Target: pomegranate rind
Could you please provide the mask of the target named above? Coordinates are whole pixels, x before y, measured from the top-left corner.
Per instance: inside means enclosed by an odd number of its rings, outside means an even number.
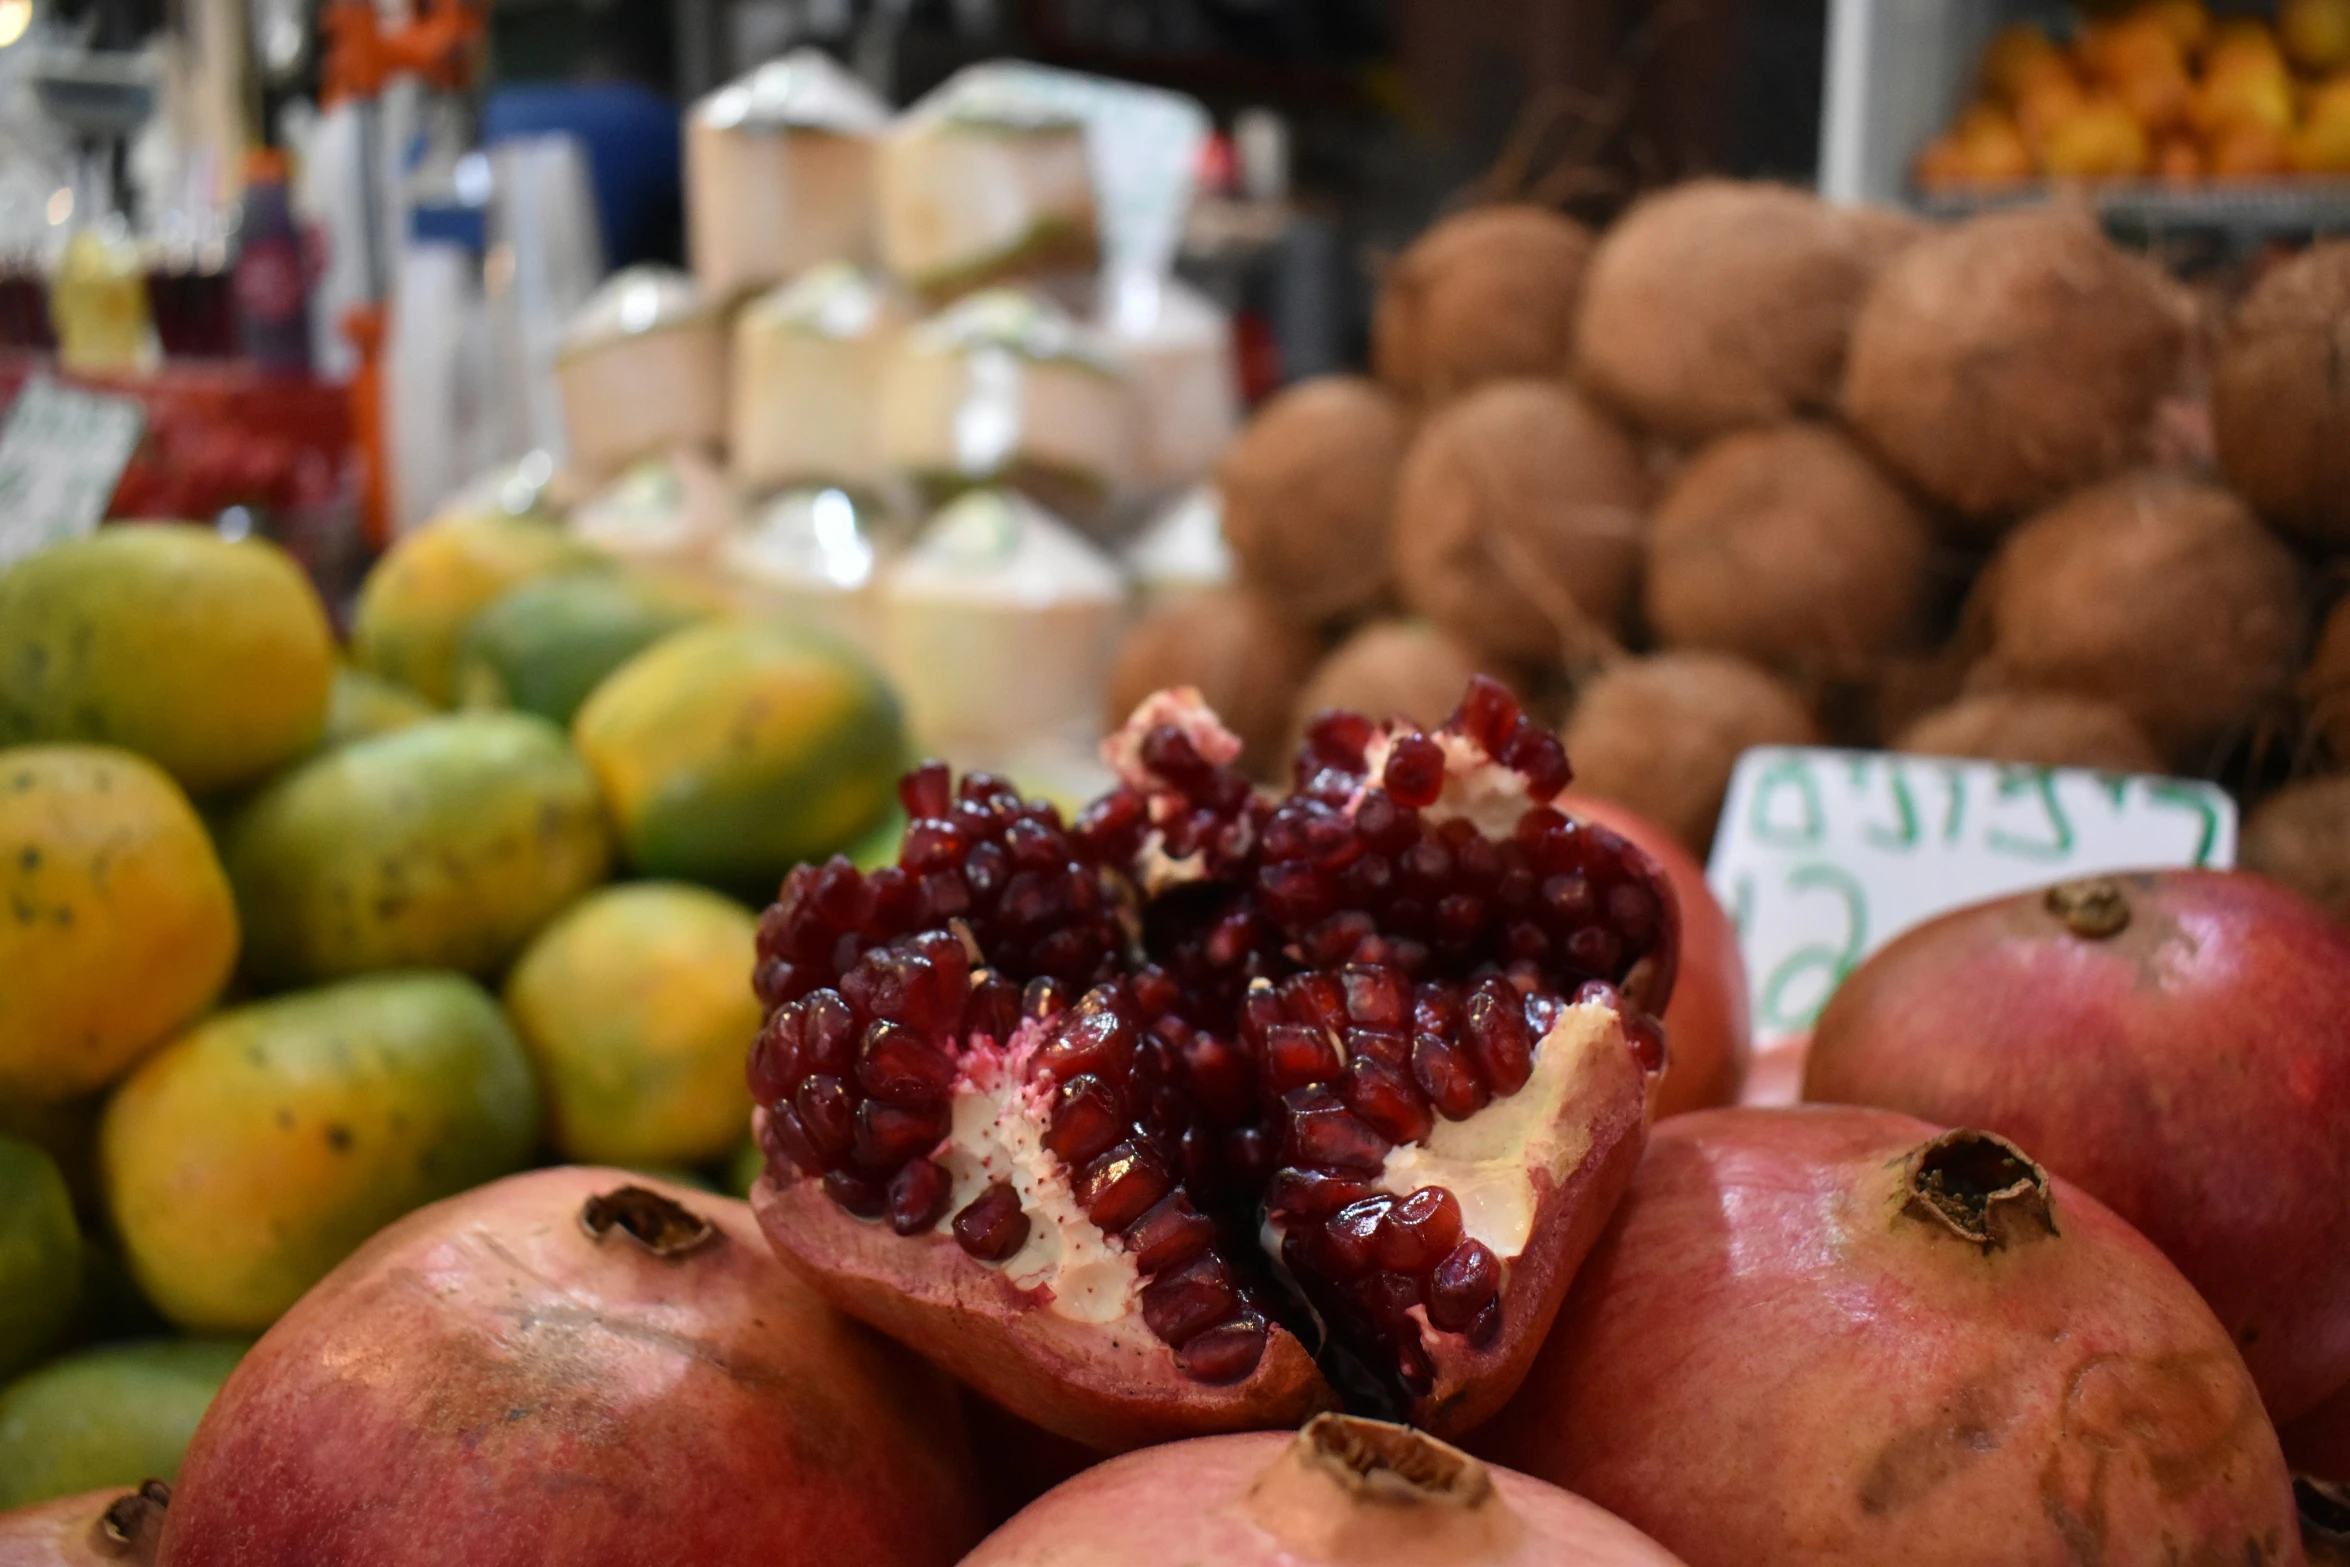
[[[861,1219],[840,1208],[814,1179],[777,1180],[771,1170],[754,1185],[750,1203],[775,1253],[835,1308],[907,1346],[1015,1416],[1100,1452],[1114,1453],[1192,1436],[1295,1425],[1337,1402],[1303,1343],[1277,1324],[1269,1324],[1264,1354],[1248,1377],[1219,1387],[1192,1379],[1137,1315],[1109,1325],[1077,1321],[1050,1311],[1046,1290],[1020,1288],[1001,1269],[970,1257],[948,1232],[901,1237],[885,1224]]]
[[[134,1567],[154,1560],[154,1524],[147,1523],[129,1544],[104,1533],[104,1520],[108,1509],[134,1491],[132,1487],[118,1486],[42,1502],[0,1513],[0,1567]]]

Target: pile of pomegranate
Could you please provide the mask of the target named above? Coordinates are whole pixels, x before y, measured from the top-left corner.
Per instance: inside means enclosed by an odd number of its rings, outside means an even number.
[[[1285,799],[1261,796],[1234,766],[1240,743],[1186,690],[1153,695],[1104,747],[1122,782],[1071,822],[995,777],[920,767],[900,787],[910,821],[898,864],[861,875],[843,860],[795,871],[761,921],[757,988],[768,1015],[748,1065],[767,1171],[753,1201],[777,1250],[841,1308],[912,1345],[1037,1425],[1108,1451],[1203,1432],[1293,1423],[1338,1399],[1440,1432],[1467,1430],[1513,1390],[1636,1163],[1666,1052],[1660,1024],[1677,963],[1676,895],[1657,863],[1623,836],[1554,808],[1571,775],[1560,742],[1482,677],[1437,731],[1334,712],[1309,732]]]

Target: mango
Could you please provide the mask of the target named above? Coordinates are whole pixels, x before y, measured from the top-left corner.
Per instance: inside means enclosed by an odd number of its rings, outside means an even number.
[[[65,1330],[80,1293],[83,1263],[81,1241],[66,1184],[55,1162],[40,1147],[12,1138],[0,1136],[0,1379],[12,1374],[50,1349]]]
[[[434,716],[437,710],[409,688],[346,664],[337,667],[332,686],[328,714],[317,749],[328,750],[404,728]]]
[[[899,700],[873,665],[848,645],[776,620],[718,621],[679,632],[638,655],[599,686],[574,720],[573,737],[598,778],[630,864],[643,875],[696,881],[764,902],[795,863],[824,857],[857,840],[889,813],[906,746]]]
[[[0,1101],[58,1101],[89,1092],[117,1079],[144,1052],[205,1009],[226,981],[238,950],[238,922],[227,879],[191,803],[158,767],[126,751],[87,746],[30,746],[0,750],[0,1081]]]
[[[538,1091],[526,1058],[496,1003],[470,979],[443,972],[363,977],[223,1012],[167,1045],[117,1090],[100,1125],[100,1156],[110,1217],[140,1288],[169,1319],[193,1331],[259,1332],[377,1229],[417,1207],[521,1168],[537,1144]]]
[[[449,513],[399,540],[363,582],[354,613],[351,649],[354,661],[369,672],[405,684],[441,708],[454,703],[459,652],[474,617],[509,589],[548,572],[590,566],[600,558],[544,517],[488,511]]]
[[[592,775],[553,725],[525,714],[479,713],[440,717],[319,756],[265,789],[228,825],[223,852],[247,930],[247,972],[267,984],[285,985],[378,970],[425,967],[493,974],[556,912],[605,878],[611,861],[608,833]]]
[[[193,795],[248,785],[310,750],[326,718],[333,667],[332,634],[323,608],[307,577],[285,552],[257,539],[231,543],[205,529],[173,523],[104,528],[93,536],[51,546],[0,571],[0,746],[36,741],[89,741],[121,746],[156,761]]]
[[[567,726],[593,689],[611,672],[656,641],[713,613],[711,598],[633,571],[576,571],[540,578],[507,592],[481,613],[465,637],[457,677],[457,700],[465,707],[509,708],[535,714]]]
[[[174,1480],[196,1425],[248,1346],[242,1340],[162,1340],[108,1346],[61,1358],[0,1389],[0,1510],[107,1487],[135,1487],[148,1478]]]
[[[606,889],[577,903],[540,934],[515,965],[504,992],[507,1009],[543,1087],[551,1143],[567,1161],[638,1167],[714,1162],[743,1136],[751,1108],[743,1070],[747,1049],[761,1026],[761,1010],[749,982],[755,959],[755,917],[738,903],[701,888],[673,883],[642,883]]]

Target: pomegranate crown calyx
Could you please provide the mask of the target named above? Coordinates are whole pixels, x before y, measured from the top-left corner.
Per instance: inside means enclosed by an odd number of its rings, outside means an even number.
[[[1908,1158],[1904,1211],[1988,1252],[2058,1233],[2053,1213],[2051,1186],[2046,1172],[2011,1142],[1986,1131],[1962,1129],[1945,1133],[1915,1150]]]
[[[2094,877],[2061,883],[2049,888],[2043,899],[2045,910],[2060,921],[2072,935],[2087,940],[2103,940],[2121,933],[2130,924],[2132,912],[2128,896],[2119,881],[2109,877]]]
[[[662,1260],[676,1260],[714,1240],[719,1232],[713,1223],[668,1196],[645,1187],[630,1184],[588,1197],[578,1214],[583,1230],[599,1245],[614,1229]]]

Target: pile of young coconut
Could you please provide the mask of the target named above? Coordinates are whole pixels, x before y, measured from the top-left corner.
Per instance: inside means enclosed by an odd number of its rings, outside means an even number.
[[[1126,642],[1110,708],[1171,682],[1196,683],[1268,766],[1316,710],[1333,705],[1439,721],[1471,672],[1494,674],[1564,725],[1580,789],[1633,806],[1704,854],[1735,756],[1753,744],[1826,742],[2011,761],[2217,777],[2259,795],[2246,851],[2350,914],[2350,779],[2324,775],[2350,763],[2350,608],[2321,624],[2329,555],[2350,548],[2350,242],[2316,246],[2234,291],[2188,287],[2106,239],[2088,213],[2059,205],[1931,226],[1886,211],[1840,208],[1780,185],[1701,180],[1642,199],[1602,234],[1542,207],[1493,204],[1445,217],[1385,272],[1374,327],[1373,375],[1313,378],[1270,400],[1227,452],[1216,475],[1237,584],[1157,608]]]

